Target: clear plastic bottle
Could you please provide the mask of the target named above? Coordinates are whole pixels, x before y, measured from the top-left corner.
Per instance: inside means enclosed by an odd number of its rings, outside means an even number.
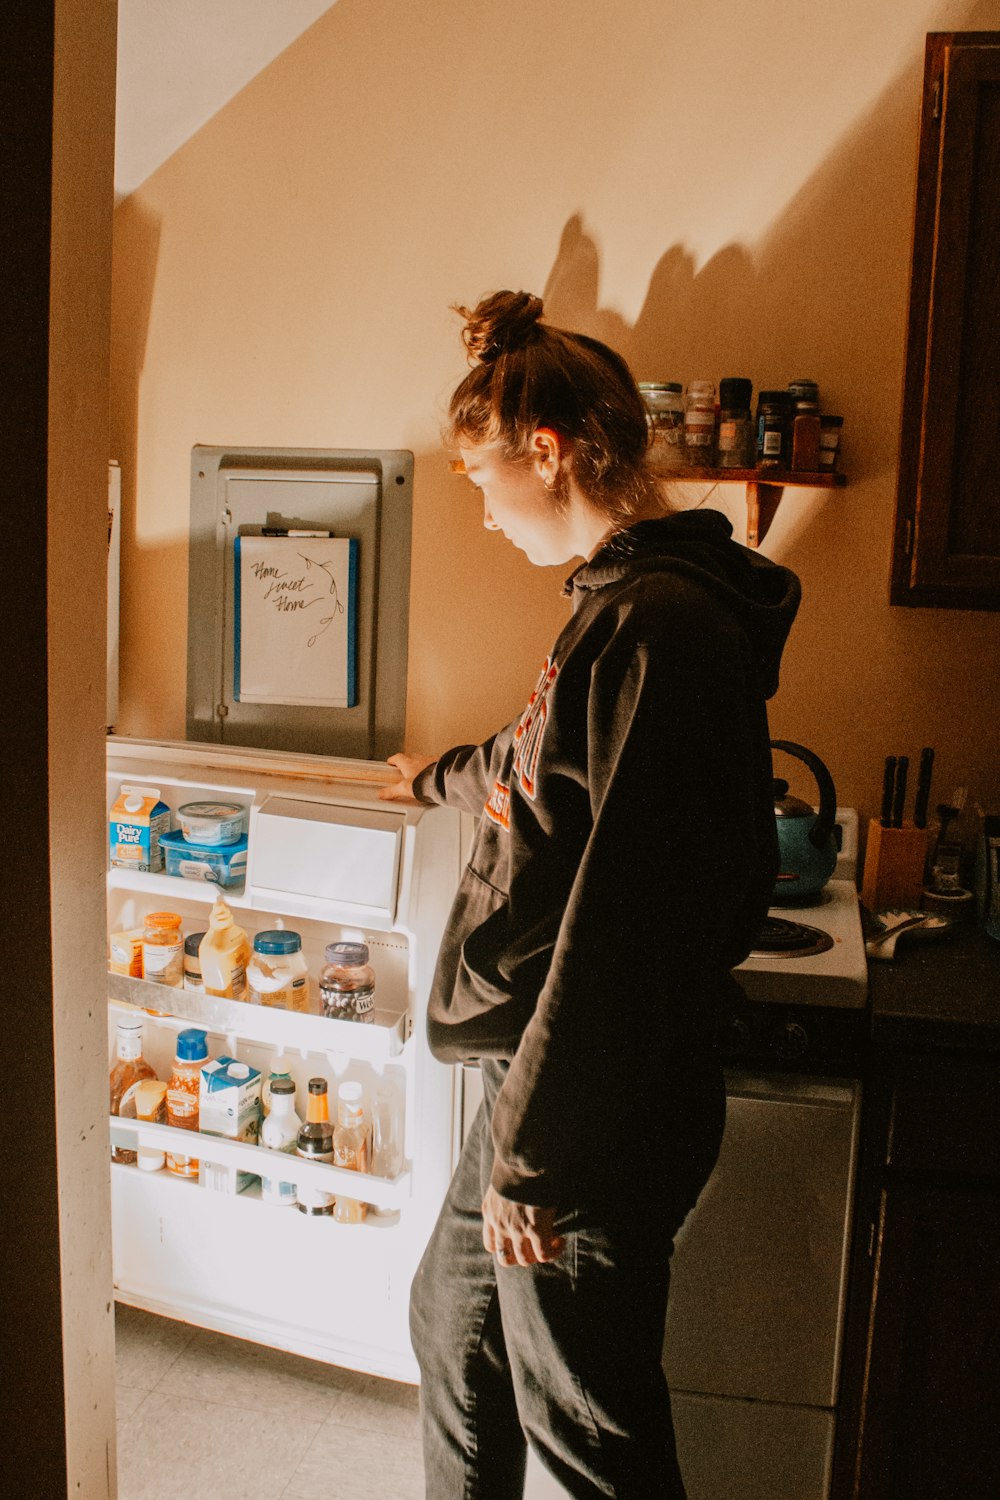
[[[167,1123],[173,1127],[197,1132],[199,1127],[199,1097],[201,1068],[208,1059],[207,1038],[205,1031],[197,1028],[190,1028],[178,1033],[174,1064],[167,1090]],[[199,1169],[199,1159],[168,1151],[166,1155],[166,1168],[176,1176],[197,1180]]]
[[[216,899],[209,918],[209,925],[198,951],[205,994],[223,998],[245,1000],[247,996],[247,980],[246,973],[251,951],[246,932],[236,923],[232,913],[221,894]]]
[[[302,950],[301,936],[295,931],[276,929],[258,933],[253,939],[253,952],[247,972],[249,1003],[303,1013],[309,1013],[308,965]]]
[[[334,1132],[334,1164],[344,1169],[366,1173],[368,1169],[367,1140],[367,1127],[365,1121],[361,1087],[359,1083],[347,1082],[338,1087],[338,1122]],[[347,1198],[337,1193],[333,1217],[337,1223],[361,1223],[366,1217],[367,1203]]]
[[[328,1084],[324,1078],[311,1078],[308,1085],[307,1118],[298,1131],[296,1146],[296,1155],[309,1160],[332,1163],[334,1158],[333,1126],[329,1117]],[[297,1207],[303,1214],[333,1216],[336,1195],[332,1192],[311,1187],[299,1187],[297,1195]]]
[[[136,1118],[135,1092],[142,1081],[155,1078],[155,1071],[142,1055],[142,1020],[129,1017],[118,1022],[116,1026],[116,1059],[109,1074],[110,1104],[109,1114],[115,1116]],[[137,1159],[136,1151],[114,1146],[111,1153],[112,1161],[123,1164],[134,1164]]]
[[[261,1145],[273,1151],[296,1155],[299,1133],[303,1123],[295,1110],[295,1082],[289,1077],[271,1079],[271,1108],[262,1125],[260,1139]],[[296,1183],[261,1174],[262,1200],[280,1206],[294,1206],[298,1200]]]
[[[714,460],[716,412],[715,387],[713,381],[689,381],[685,398],[684,423],[684,443],[687,463],[692,466],[711,466]]]
[[[375,974],[369,963],[369,951],[366,944],[358,942],[344,942],[328,945],[325,950],[326,961],[319,978],[319,990],[324,1017],[369,1023],[374,1023],[374,998]]]
[[[377,1084],[371,1112],[371,1137],[372,1141],[371,1168],[372,1174],[387,1179],[394,1179],[402,1169],[403,1153],[403,1142],[402,1115],[398,1090],[390,1079],[382,1077]]]

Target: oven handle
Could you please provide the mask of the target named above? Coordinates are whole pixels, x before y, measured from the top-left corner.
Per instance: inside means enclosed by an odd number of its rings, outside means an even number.
[[[810,1105],[828,1108],[851,1108],[860,1100],[861,1084],[857,1079],[822,1079],[796,1075],[767,1075],[728,1067],[725,1071],[727,1098],[744,1098],[779,1104]]]

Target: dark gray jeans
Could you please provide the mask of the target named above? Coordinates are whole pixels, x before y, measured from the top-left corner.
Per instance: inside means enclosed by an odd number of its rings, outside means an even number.
[[[673,1239],[715,1163],[726,1108],[721,1078],[709,1101],[684,1181],[652,1203],[652,1190],[613,1211],[568,1207],[556,1222],[567,1243],[558,1261],[530,1267],[502,1266],[483,1248],[481,1204],[493,1164],[489,1114],[504,1075],[504,1064],[483,1061],[484,1097],[412,1288],[411,1334],[422,1377],[420,1396],[427,1500],[519,1500],[523,1493],[527,1441],[574,1500],[684,1500],[685,1493],[676,1457],[669,1396],[661,1361]]]

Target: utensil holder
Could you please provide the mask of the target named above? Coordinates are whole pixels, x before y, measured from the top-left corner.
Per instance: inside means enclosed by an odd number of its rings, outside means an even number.
[[[861,899],[870,911],[921,907],[928,843],[927,830],[910,824],[886,828],[876,819],[870,819],[869,824]]]

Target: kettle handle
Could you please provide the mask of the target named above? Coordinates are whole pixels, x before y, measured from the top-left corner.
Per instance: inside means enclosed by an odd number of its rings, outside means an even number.
[[[819,791],[819,810],[816,820],[808,834],[810,843],[818,849],[825,846],[831,835],[836,816],[836,792],[832,778],[827,768],[815,753],[796,743],[782,740],[771,740],[771,748],[783,751],[805,763],[815,777]]]

